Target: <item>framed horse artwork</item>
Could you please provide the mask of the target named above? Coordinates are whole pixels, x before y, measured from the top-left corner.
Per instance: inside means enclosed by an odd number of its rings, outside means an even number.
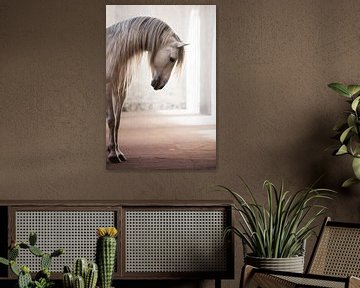
[[[216,168],[216,7],[212,5],[106,5],[106,165],[108,169],[122,170],[127,169],[173,169],[200,170]]]

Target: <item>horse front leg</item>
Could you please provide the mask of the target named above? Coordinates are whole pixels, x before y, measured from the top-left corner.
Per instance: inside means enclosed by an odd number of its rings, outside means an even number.
[[[106,99],[107,103],[106,108],[106,120],[109,131],[107,142],[107,148],[108,154],[107,158],[110,163],[119,163],[120,161],[117,155],[116,150],[117,142],[117,138],[115,138],[115,116],[113,107],[112,92],[110,86],[110,84],[106,84]]]
[[[115,148],[117,156],[120,161],[120,162],[124,161],[128,160],[127,159],[120,149],[119,146],[119,138],[118,134],[120,126],[121,115],[122,109],[124,102],[126,94],[126,91],[122,91],[124,92],[119,95],[118,96],[118,100],[117,105],[116,105],[114,110],[115,114],[115,125],[114,132],[115,144]]]

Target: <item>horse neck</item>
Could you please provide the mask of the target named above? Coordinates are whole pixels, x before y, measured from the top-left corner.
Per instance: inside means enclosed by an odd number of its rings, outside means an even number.
[[[147,52],[151,53],[155,52],[154,49],[155,46],[153,45],[152,41],[154,41],[154,39],[150,38],[154,36],[149,32],[150,31],[144,30],[140,32],[142,33],[135,33],[139,31],[136,31],[133,36],[128,39],[128,43],[127,43],[129,51],[133,51],[133,55],[131,56],[135,56],[144,53],[142,52]],[[156,40],[157,42],[159,39]]]
[[[135,53],[140,53],[146,51],[152,53],[156,53],[160,46],[164,45],[164,42],[168,42],[171,38],[173,33],[170,27],[165,23],[157,19],[149,17],[138,17],[130,20],[127,24],[128,30],[126,39],[128,43],[129,49]]]

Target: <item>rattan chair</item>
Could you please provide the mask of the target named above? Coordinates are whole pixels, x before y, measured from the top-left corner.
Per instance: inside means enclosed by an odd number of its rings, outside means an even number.
[[[331,221],[331,218],[326,218],[323,225],[305,274],[273,271],[255,268],[248,265],[244,266],[241,279],[240,287],[245,288],[255,288],[298,287],[314,287],[351,288],[360,287],[360,248],[360,224],[354,224]]]

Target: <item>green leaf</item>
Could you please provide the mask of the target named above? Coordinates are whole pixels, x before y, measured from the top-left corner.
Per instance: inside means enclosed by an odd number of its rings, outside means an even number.
[[[340,139],[340,140],[343,144],[346,139],[350,131],[352,130],[353,126],[352,126],[350,127],[349,127],[341,134]]]
[[[357,134],[351,136],[348,144],[350,151],[351,149],[351,154],[355,157],[360,157],[360,140]]]
[[[354,85],[349,85],[348,84],[347,89],[351,96],[353,96],[360,92],[360,85],[352,84]]]
[[[356,116],[352,113],[350,113],[347,119],[347,123],[349,127],[352,126],[356,126]]]
[[[0,258],[0,263],[5,265],[9,265],[9,260],[5,258],[1,257]]]
[[[355,177],[353,177],[348,179],[342,183],[342,187],[347,188],[353,185],[358,184],[360,183],[360,180]]]
[[[355,111],[356,111],[358,105],[360,100],[360,96],[356,97],[353,101],[351,105],[352,110]]]
[[[353,170],[356,177],[356,178],[360,180],[360,158],[355,157],[353,160],[352,165]]]
[[[343,155],[348,153],[348,149],[347,149],[346,145],[342,145],[338,150],[336,154],[337,155]]]
[[[348,87],[340,83],[330,83],[332,84],[328,84],[328,87],[332,89],[341,95],[349,98],[351,97],[351,95],[347,88]]]

